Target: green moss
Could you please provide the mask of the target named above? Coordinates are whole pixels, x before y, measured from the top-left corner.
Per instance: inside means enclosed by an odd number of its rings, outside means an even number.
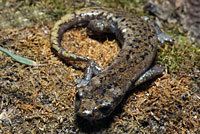
[[[159,63],[165,66],[169,69],[170,72],[181,72],[190,73],[195,72],[193,71],[198,69],[196,68],[199,68],[200,63],[196,63],[200,61],[198,61],[200,50],[200,46],[186,36],[179,35],[175,37],[175,41],[174,44],[167,44],[162,48],[163,47],[159,47],[158,58],[158,63]]]
[[[10,0],[6,1],[1,1],[0,4],[0,8],[2,9],[0,17],[1,18],[0,27],[1,28],[23,27],[30,25],[41,23],[48,23],[48,22],[56,19],[57,21],[58,17],[59,17],[65,14],[69,11],[73,9],[73,2],[69,0],[60,0],[54,1],[56,0],[34,1],[18,1],[14,2]],[[12,10],[12,14],[11,12]]]

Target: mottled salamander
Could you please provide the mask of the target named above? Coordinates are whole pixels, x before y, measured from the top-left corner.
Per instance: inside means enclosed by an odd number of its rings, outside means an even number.
[[[136,86],[145,81],[161,73],[162,69],[158,66],[150,67],[153,61],[156,54],[156,50],[158,42],[156,31],[152,24],[145,21],[139,17],[110,9],[98,7],[94,7],[90,8],[84,8],[67,15],[63,16],[60,20],[56,22],[52,30],[51,37],[52,48],[55,49],[58,54],[65,58],[69,58],[75,60],[80,60],[87,61],[89,65],[82,80],[75,80],[79,82],[76,97],[75,112],[76,110],[77,115],[89,120],[96,120],[101,119],[110,115],[118,104],[120,103],[126,93],[132,86]],[[72,28],[79,26],[86,26],[88,31],[92,31],[94,33],[111,33],[115,35],[118,41],[122,44],[122,48],[119,54],[109,66],[102,70],[95,62],[88,59],[88,58],[79,56],[68,52],[61,47],[61,42],[63,34],[68,30]],[[96,75],[93,78],[92,75]]]

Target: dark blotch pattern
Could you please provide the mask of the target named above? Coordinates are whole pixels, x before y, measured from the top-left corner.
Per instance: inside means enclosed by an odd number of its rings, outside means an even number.
[[[126,55],[126,60],[129,60],[130,59],[130,55]]]
[[[119,72],[123,72],[126,71],[126,67],[122,67],[124,68],[119,68]]]

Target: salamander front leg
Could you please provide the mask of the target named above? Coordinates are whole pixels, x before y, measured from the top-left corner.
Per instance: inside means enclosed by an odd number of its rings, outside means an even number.
[[[86,86],[92,78],[92,76],[96,76],[98,74],[102,71],[102,68],[94,61],[90,61],[89,60],[88,65],[84,73],[84,75],[82,79],[76,79],[73,81],[79,84],[76,86],[78,88]]]
[[[94,61],[92,61],[85,57],[79,56],[75,54],[69,52],[65,50],[60,46],[56,44],[52,45],[52,46],[56,52],[57,52],[59,56],[63,57],[64,59],[68,59],[78,61],[86,61],[87,63],[87,67],[85,71],[84,75],[82,79],[75,79],[74,82],[80,83],[76,86],[79,88],[79,87],[83,87],[87,85],[91,79],[93,75],[94,76],[97,75],[102,70],[100,66]]]
[[[163,69],[161,65],[155,65],[148,70],[142,75],[140,76],[138,80],[134,83],[134,87],[135,87],[141,84],[142,83],[143,83],[154,78],[159,75],[162,75],[163,71]]]
[[[108,22],[96,19],[92,20],[91,20],[87,26],[87,33],[89,36],[96,35],[100,35],[104,33],[111,33],[110,28],[111,30],[111,24],[108,23]],[[87,85],[91,79],[93,75],[94,76],[95,76],[100,73],[102,69],[95,61],[90,61],[89,59],[88,64],[88,65],[85,71],[84,75],[82,79],[76,79],[73,81],[78,83],[77,88],[83,87]]]

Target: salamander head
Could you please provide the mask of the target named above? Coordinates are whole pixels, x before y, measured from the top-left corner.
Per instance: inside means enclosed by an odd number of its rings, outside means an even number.
[[[75,111],[77,114],[77,115],[90,121],[94,120],[98,120],[106,117],[110,115],[113,111],[114,110],[116,101],[113,100],[113,98],[99,95],[96,95],[91,92],[84,92],[84,89],[87,87],[87,85],[83,90],[79,90],[76,95],[76,98]]]

